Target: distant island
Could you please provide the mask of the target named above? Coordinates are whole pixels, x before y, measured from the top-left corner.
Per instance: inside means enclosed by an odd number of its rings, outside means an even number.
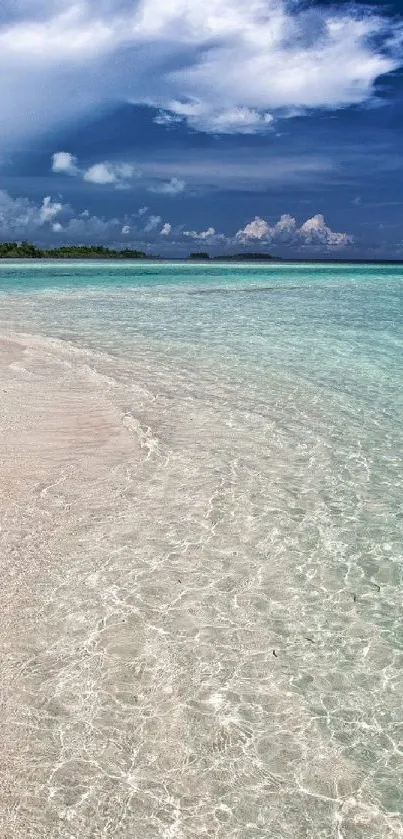
[[[56,248],[44,249],[38,247],[30,243],[24,241],[20,243],[14,242],[6,242],[0,243],[0,258],[17,259],[15,258],[30,259],[143,259],[149,258],[145,252],[138,250],[132,250],[128,249],[120,250],[116,250],[99,245],[100,246],[69,245]]]
[[[284,264],[386,264],[403,265],[403,260],[395,259],[340,257],[329,255],[318,257],[280,257],[264,252],[243,252],[232,254],[210,255],[207,251],[191,252],[188,256],[170,257],[164,257],[157,255],[151,255],[141,250],[125,248],[121,250],[117,250],[101,245],[67,245],[54,248],[41,248],[26,241],[20,242],[0,242],[0,259],[44,259],[67,260],[144,260],[155,262],[216,262],[280,262]]]
[[[260,261],[279,260],[281,257],[275,257],[269,253],[259,252],[244,252],[231,255],[211,256],[206,252],[193,252],[188,256],[189,260],[198,261]]]
[[[117,250],[100,245],[67,245],[54,248],[41,248],[26,241],[20,242],[0,242],[0,259],[102,259],[133,260],[138,259],[155,261],[162,258],[150,255],[143,251],[127,249]],[[181,257],[192,261],[266,261],[281,259],[268,253],[256,252],[247,252],[228,255],[211,256],[208,252],[191,252],[188,257]]]

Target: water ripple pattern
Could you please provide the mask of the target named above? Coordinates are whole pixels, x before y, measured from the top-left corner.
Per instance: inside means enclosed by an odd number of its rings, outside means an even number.
[[[403,270],[401,266],[108,264],[0,263],[1,455],[0,528],[0,688],[1,704],[0,836],[5,839],[196,839],[403,839],[403,652],[402,607],[403,532]]]

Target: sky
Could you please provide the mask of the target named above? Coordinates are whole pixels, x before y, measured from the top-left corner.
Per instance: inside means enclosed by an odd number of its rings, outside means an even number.
[[[30,240],[46,247],[74,243],[140,248],[155,255],[174,257],[200,250],[215,254],[261,251],[292,258],[403,258],[403,0],[397,3],[302,2],[295,0],[49,0],[2,0],[0,19],[0,240]]]

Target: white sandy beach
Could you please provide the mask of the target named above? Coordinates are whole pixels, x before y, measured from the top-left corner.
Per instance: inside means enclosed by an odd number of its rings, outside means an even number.
[[[124,428],[119,416],[91,385],[91,377],[77,374],[58,354],[48,352],[38,339],[4,338],[0,341],[1,525],[0,647],[1,651],[1,837],[59,835],[46,831],[44,791],[58,788],[58,772],[63,773],[62,743],[54,729],[57,718],[68,727],[68,717],[77,715],[77,703],[91,703],[90,685],[93,680],[90,638],[87,647],[79,647],[86,636],[84,627],[76,624],[75,611],[88,596],[83,586],[92,591],[103,556],[102,543],[97,550],[90,540],[102,515],[113,515],[113,498],[106,493],[119,487],[111,481],[111,472],[137,455],[133,435]],[[79,618],[90,627],[96,605],[88,597],[88,605]],[[74,786],[72,777],[68,795],[79,798],[85,791]],[[79,716],[76,736],[81,737]],[[84,717],[91,709],[81,707]],[[72,747],[72,762],[77,758]],[[81,564],[78,578],[76,563]]]

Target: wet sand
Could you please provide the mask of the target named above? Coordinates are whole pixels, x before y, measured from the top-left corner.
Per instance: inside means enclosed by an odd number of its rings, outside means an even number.
[[[103,516],[113,517],[114,491],[119,491],[119,480],[110,480],[114,470],[139,456],[133,435],[124,428],[121,418],[91,385],[90,377],[80,373],[55,353],[48,352],[38,339],[0,340],[1,428],[0,550],[1,584],[0,592],[1,708],[1,777],[0,830],[3,837],[70,835],[69,831],[52,824],[52,796],[58,812],[88,792],[75,777],[75,763],[83,758],[84,721],[91,713],[91,691],[103,653],[94,656],[88,629],[102,619],[103,611],[96,597],[87,598],[86,588],[93,592],[99,567],[104,563],[103,533],[97,548],[90,540]],[[73,721],[75,745],[67,744],[64,756],[63,732],[69,730],[69,720]],[[86,777],[90,783],[92,773],[89,761]]]

